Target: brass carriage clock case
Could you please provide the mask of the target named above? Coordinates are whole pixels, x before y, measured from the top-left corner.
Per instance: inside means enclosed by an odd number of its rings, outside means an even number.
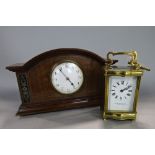
[[[141,77],[143,74],[144,70],[145,70],[149,71],[150,69],[143,67],[137,61],[137,52],[135,51],[128,51],[126,52],[109,52],[107,55],[107,62],[104,68],[105,83],[104,104],[101,105],[101,109],[102,115],[104,119],[108,119],[109,118],[119,120],[132,120],[136,119],[137,109],[136,111],[139,92]],[[116,66],[113,66],[113,61],[110,57],[111,55],[115,56],[116,55],[127,55],[131,57],[131,60],[128,62],[129,66],[120,67]]]

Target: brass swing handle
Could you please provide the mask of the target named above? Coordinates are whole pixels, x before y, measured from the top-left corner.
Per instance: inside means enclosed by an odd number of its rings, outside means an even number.
[[[127,55],[131,57],[130,61],[127,63],[132,66],[133,66],[137,69],[143,69],[149,71],[150,71],[150,69],[146,67],[144,67],[140,64],[137,62],[137,55],[138,55],[136,51],[126,51],[122,52],[108,52],[107,57],[108,62],[110,62],[110,66],[113,62],[113,61],[110,57],[111,54],[112,56],[119,55]]]

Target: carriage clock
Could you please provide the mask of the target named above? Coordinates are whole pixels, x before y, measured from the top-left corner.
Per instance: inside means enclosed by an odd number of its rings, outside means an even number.
[[[104,68],[105,84],[104,101],[104,105],[101,106],[101,111],[104,119],[108,119],[109,118],[119,120],[132,120],[136,119],[137,110],[136,112],[136,110],[140,84],[141,77],[143,74],[144,70],[150,71],[151,70],[145,67],[144,67],[137,62],[137,52],[135,51],[131,51],[127,52],[110,52],[107,54],[107,58],[108,62],[106,64]],[[113,61],[111,57],[116,55],[126,55],[131,57],[131,60],[128,62],[129,66],[125,66],[121,67],[112,65]]]

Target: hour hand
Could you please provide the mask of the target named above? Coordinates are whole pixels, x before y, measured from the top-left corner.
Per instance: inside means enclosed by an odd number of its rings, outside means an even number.
[[[133,86],[129,86],[125,88],[120,90],[120,92],[124,92],[124,91],[129,89],[129,88]]]

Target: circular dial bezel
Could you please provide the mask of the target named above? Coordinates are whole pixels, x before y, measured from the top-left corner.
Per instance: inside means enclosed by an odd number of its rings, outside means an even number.
[[[83,85],[84,81],[84,73],[79,64],[73,61],[67,60],[66,61],[62,61],[58,63],[55,64],[51,72],[51,76],[50,79],[51,77],[51,82],[54,89],[61,94],[67,95],[71,95],[75,93],[80,90]],[[56,87],[53,81],[53,75],[57,67],[63,64],[67,64],[65,63],[69,63],[73,64],[80,70],[82,77],[80,86],[78,88],[71,92],[62,91]]]

